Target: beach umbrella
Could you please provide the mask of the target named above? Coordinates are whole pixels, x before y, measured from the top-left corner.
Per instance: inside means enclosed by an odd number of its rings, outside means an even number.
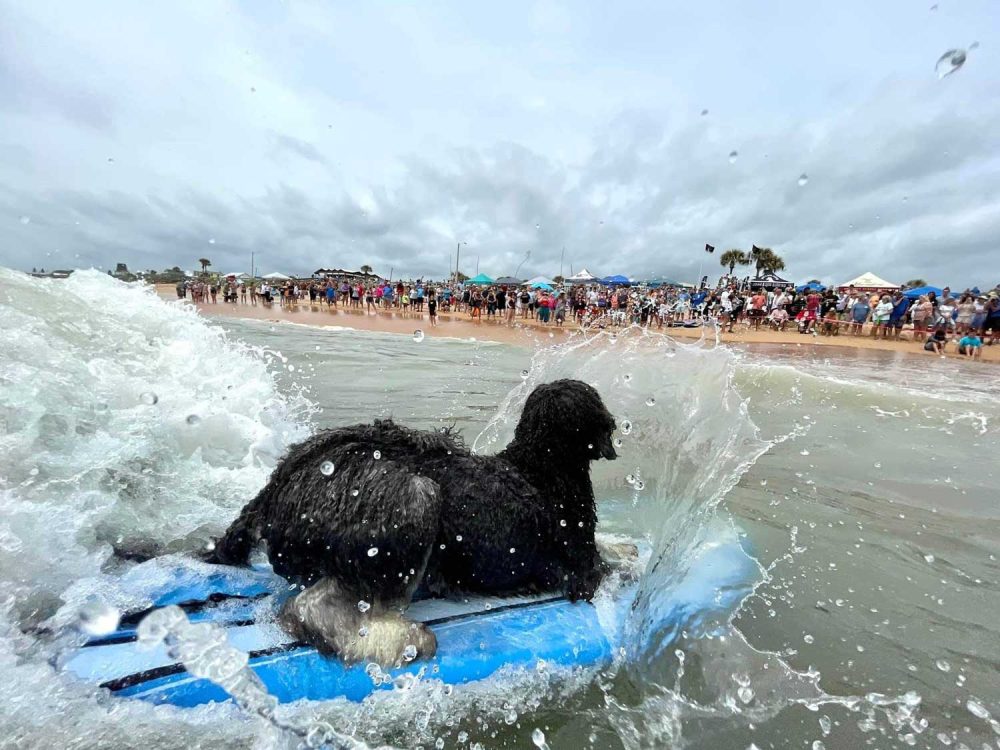
[[[796,291],[800,293],[804,291],[823,291],[827,288],[820,284],[814,282],[810,282],[796,287]]]
[[[928,285],[907,290],[903,292],[904,296],[911,300],[917,299],[921,296],[934,292],[937,296],[941,296],[943,293],[943,289]]]
[[[547,291],[553,291],[553,287],[551,285],[541,282],[537,282],[530,285],[532,289],[539,289]]]
[[[490,277],[484,273],[483,273],[469,279],[465,282],[466,284],[483,285],[491,284],[495,283],[494,279]]]
[[[505,285],[514,286],[522,285],[523,281],[511,276],[503,276],[496,279],[496,283]]]

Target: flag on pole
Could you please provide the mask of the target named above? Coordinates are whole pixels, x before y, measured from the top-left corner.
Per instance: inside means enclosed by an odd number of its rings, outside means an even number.
[[[711,245],[706,243],[705,246],[705,251],[709,253],[713,253],[715,249],[715,247]]]

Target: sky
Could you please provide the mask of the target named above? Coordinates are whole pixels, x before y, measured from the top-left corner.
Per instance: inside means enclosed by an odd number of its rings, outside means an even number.
[[[443,278],[454,268],[460,243],[462,272],[527,276],[579,272],[691,280],[720,274],[719,255],[728,248],[770,247],[787,261],[784,277],[839,283],[869,270],[897,284],[916,278],[956,287],[996,285],[1000,211],[1000,6],[993,0],[794,2],[509,2],[343,3],[296,0],[179,0],[173,3],[0,1],[0,264],[16,268],[195,268],[203,256],[222,272],[305,274],[321,267],[372,267],[382,276]],[[940,55],[953,48],[968,50],[965,65],[942,79],[934,70]]]

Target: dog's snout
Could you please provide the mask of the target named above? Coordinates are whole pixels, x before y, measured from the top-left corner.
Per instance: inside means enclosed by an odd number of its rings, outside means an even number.
[[[617,457],[617,453],[610,439],[607,439],[601,446],[601,457],[610,460],[615,460]]]

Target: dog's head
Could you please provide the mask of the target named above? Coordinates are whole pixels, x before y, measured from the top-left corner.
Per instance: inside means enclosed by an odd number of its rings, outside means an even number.
[[[618,458],[611,439],[616,426],[613,417],[605,406],[599,394],[592,386],[578,380],[564,379],[537,386],[527,399],[515,433],[515,440],[523,446],[537,446],[539,458],[555,454],[570,459],[596,460],[602,457],[611,460]]]

